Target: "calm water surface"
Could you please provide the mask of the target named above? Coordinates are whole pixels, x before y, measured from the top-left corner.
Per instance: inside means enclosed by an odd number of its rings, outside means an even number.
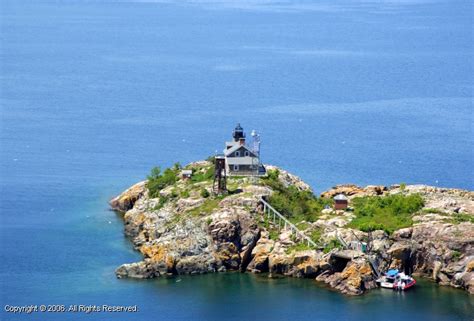
[[[472,3],[468,1],[340,1],[322,2],[300,1],[56,1],[4,1],[0,3],[1,48],[0,203],[1,226],[0,277],[2,310],[5,304],[139,304],[139,314],[91,315],[76,314],[68,317],[89,319],[230,320],[269,319],[273,320],[362,319],[471,320],[474,315],[474,299],[463,292],[422,281],[415,291],[400,294],[379,290],[358,298],[349,298],[317,285],[313,280],[273,279],[243,274],[224,274],[151,281],[116,280],[113,270],[120,264],[141,259],[123,236],[122,219],[106,207],[108,199],[136,181],[143,179],[152,166],[202,159],[220,149],[237,121],[248,130],[255,128],[261,131],[263,161],[284,167],[306,179],[317,192],[339,183],[375,184],[418,183],[473,189],[473,64]],[[35,315],[31,319],[65,319],[64,315]],[[1,320],[20,319],[2,312]]]

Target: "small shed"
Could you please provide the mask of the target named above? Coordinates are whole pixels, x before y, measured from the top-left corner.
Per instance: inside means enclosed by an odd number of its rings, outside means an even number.
[[[336,210],[343,210],[347,208],[348,206],[348,197],[343,194],[339,194],[334,197],[335,206],[334,204],[334,206]]]
[[[192,175],[192,170],[183,170],[182,169],[181,174],[182,179],[190,179]]]

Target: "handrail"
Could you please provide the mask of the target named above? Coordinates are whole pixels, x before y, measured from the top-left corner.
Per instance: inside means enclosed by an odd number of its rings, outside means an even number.
[[[348,245],[342,237],[341,237],[337,231],[336,229],[335,234],[336,232],[336,237],[341,244],[342,244],[344,249],[347,249],[349,246]]]
[[[308,245],[310,244],[314,247],[317,247],[317,244],[307,236],[301,231],[293,224],[275,209],[267,202],[262,198],[260,198],[260,200],[264,205],[264,210],[265,212],[265,207],[269,208],[272,212],[285,222],[285,226],[288,225],[290,226],[290,230],[294,230],[298,235],[307,241]]]

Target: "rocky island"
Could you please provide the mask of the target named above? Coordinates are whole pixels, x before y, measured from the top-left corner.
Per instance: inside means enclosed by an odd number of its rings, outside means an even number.
[[[156,168],[147,179],[134,185],[110,201],[111,208],[123,214],[126,234],[144,257],[140,262],[124,264],[116,269],[117,278],[150,278],[166,276],[234,271],[253,273],[267,273],[269,277],[284,276],[311,278],[349,295],[358,295],[376,287],[377,274],[390,268],[397,268],[410,274],[428,277],[442,284],[464,289],[474,294],[474,192],[470,191],[418,185],[371,186],[339,185],[318,196],[314,195],[309,185],[294,175],[280,168],[266,165],[266,175],[257,177],[231,176],[227,178],[227,193],[215,194],[213,189],[214,165],[212,160],[191,163],[183,168],[178,164],[162,172]],[[302,233],[296,233],[280,220],[275,219],[264,210],[263,199],[286,218]],[[335,195],[344,195],[349,206],[341,208],[333,205]]]

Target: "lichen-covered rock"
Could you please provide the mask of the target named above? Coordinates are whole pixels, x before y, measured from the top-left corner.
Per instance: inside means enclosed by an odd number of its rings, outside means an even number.
[[[263,234],[257,242],[256,245],[252,250],[251,255],[251,260],[247,267],[247,270],[258,273],[263,272],[268,272],[269,268],[269,256],[272,251],[274,247],[275,241],[268,239],[268,232],[264,236]]]
[[[371,268],[365,261],[350,261],[342,272],[330,273],[322,273],[315,279],[324,282],[346,294],[351,295],[359,295],[365,292],[364,291],[377,287],[373,277]]]
[[[125,212],[131,209],[134,205],[137,200],[146,193],[146,181],[142,181],[134,185],[122,193],[118,196],[114,198],[109,201],[111,208],[117,211]]]
[[[306,251],[296,252],[294,255],[292,264],[293,268],[291,271],[292,276],[302,278],[315,278],[320,270],[320,266],[319,263],[321,258],[321,254],[314,250],[308,250]]]
[[[128,264],[124,264],[117,268],[115,272],[118,278],[137,278],[141,279],[152,278],[169,274],[165,263],[163,262],[154,262],[149,259],[145,259],[139,262]]]
[[[365,196],[370,196],[381,195],[387,192],[388,188],[383,186],[370,185],[364,188],[353,184],[344,184],[342,185],[337,185],[333,187],[329,190],[321,193],[321,197],[326,198],[332,198],[339,194],[343,194],[349,197],[353,197],[358,196],[358,197]]]
[[[205,254],[189,256],[181,258],[177,261],[175,268],[176,274],[182,275],[183,274],[200,274],[217,272],[221,266],[220,262],[212,255],[208,253]]]

